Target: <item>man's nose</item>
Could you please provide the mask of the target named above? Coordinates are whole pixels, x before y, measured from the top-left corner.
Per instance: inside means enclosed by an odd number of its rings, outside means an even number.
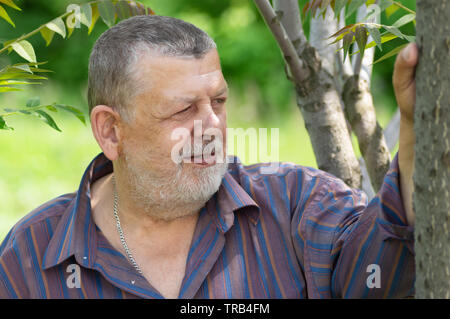
[[[201,114],[200,118],[202,122],[203,130],[210,128],[216,128],[220,127],[220,120],[216,113],[215,113],[213,108],[212,107],[210,102],[206,105],[205,103],[201,109]]]

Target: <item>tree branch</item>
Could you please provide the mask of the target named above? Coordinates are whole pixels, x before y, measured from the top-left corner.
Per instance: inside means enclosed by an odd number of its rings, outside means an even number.
[[[290,46],[283,42],[296,42],[297,58],[308,69],[308,73],[300,73],[307,76],[293,78],[297,95],[297,103],[300,109],[312,143],[318,167],[340,178],[350,186],[361,188],[361,174],[359,164],[353,150],[342,108],[341,97],[336,87],[333,75],[322,66],[322,61],[315,48],[308,43],[301,29],[300,12],[297,0],[272,0],[278,13],[275,13],[267,0],[254,0],[268,26],[274,35],[283,52],[286,56],[284,49]],[[287,64],[292,63],[292,59],[286,59]],[[280,33],[280,28],[289,29]],[[289,34],[287,39],[286,34]]]
[[[343,93],[343,98],[345,106],[345,113],[357,138],[362,155],[366,163],[368,172],[370,176],[371,182],[375,190],[378,191],[382,184],[385,175],[390,165],[390,156],[388,148],[386,144],[381,126],[377,122],[372,96],[368,82],[357,75],[354,75],[347,80],[344,86]]]
[[[400,116],[400,111],[398,107],[395,113],[388,124],[387,124],[385,129],[384,131],[384,135],[389,151],[391,153],[395,146],[398,142],[399,138]]]
[[[296,82],[303,82],[309,75],[309,71],[304,62],[299,58],[296,50],[288,35],[280,21],[279,17],[275,12],[270,4],[267,0],[254,0],[254,1],[266,23],[274,36],[281,50],[287,65],[289,66],[292,76]]]
[[[399,135],[400,117],[400,112],[398,108],[387,125],[383,132],[390,154],[398,142]],[[362,188],[368,196],[369,201],[376,195],[373,189],[368,171],[364,160],[361,156],[358,160],[360,164],[362,175]]]
[[[288,1],[283,1],[273,0],[273,7],[282,24],[299,57],[305,48],[307,40],[304,34],[303,29],[302,23],[300,15],[290,14],[284,14],[290,12],[297,12],[298,8],[298,4],[296,2]]]
[[[329,44],[327,40],[330,36],[338,31],[338,24],[337,19],[334,18],[334,12],[329,8],[328,8],[324,17],[320,15],[311,18],[310,23],[310,37],[309,37],[311,45],[317,50],[321,58],[322,62],[322,66],[331,74],[335,77],[338,75],[338,68],[335,64],[335,56],[337,55],[336,51],[338,50],[338,44]]]
[[[390,155],[381,126],[377,123],[373,99],[370,89],[374,52],[374,48],[366,49],[363,59],[359,53],[352,61],[354,75],[348,78],[344,85],[343,93],[342,94],[345,106],[345,114],[352,127],[358,140],[359,146],[367,168],[373,188],[377,191],[381,186],[385,175],[390,165]],[[369,11],[365,4],[358,8],[357,15],[357,21],[363,21]],[[379,17],[374,16],[374,23],[379,22]],[[354,52],[359,49],[354,46]],[[371,42],[371,37],[367,40]],[[363,177],[367,180],[367,176]]]

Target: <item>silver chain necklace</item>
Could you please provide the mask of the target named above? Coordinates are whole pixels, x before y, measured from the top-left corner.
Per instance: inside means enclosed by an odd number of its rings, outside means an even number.
[[[113,174],[112,180],[114,193],[114,202],[113,206],[114,210],[114,217],[116,221],[116,225],[119,235],[121,243],[131,264],[132,264],[138,273],[142,275],[143,273],[142,271],[136,262],[125,240],[124,232],[123,232],[118,214],[118,197],[116,189],[115,178]]]

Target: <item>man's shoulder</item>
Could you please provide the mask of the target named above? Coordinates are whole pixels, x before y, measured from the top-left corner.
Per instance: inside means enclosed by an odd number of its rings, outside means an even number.
[[[230,163],[228,167],[228,173],[253,200],[258,204],[269,201],[272,203],[281,203],[292,208],[297,207],[303,203],[313,203],[332,198],[333,200],[349,198],[365,198],[363,191],[349,187],[344,181],[333,175],[317,168],[305,166],[289,162],[270,162],[247,165],[242,164],[237,157],[235,161]]]
[[[0,247],[0,256],[6,248],[12,245],[14,241],[24,236],[31,227],[36,225],[43,224],[49,225],[49,221],[52,220],[53,225],[54,219],[58,219],[62,216],[76,196],[76,192],[72,193],[67,193],[52,199],[40,205],[24,216],[13,226],[4,240]]]
[[[340,184],[345,182],[335,176],[325,171],[309,166],[305,166],[291,162],[286,161],[272,162],[264,162],[246,165],[242,163],[238,157],[234,156],[230,159],[230,163],[228,166],[228,171],[236,180],[243,176],[250,178],[254,181],[261,180],[265,178],[301,178],[307,180],[318,179],[323,182],[328,183],[336,183]]]

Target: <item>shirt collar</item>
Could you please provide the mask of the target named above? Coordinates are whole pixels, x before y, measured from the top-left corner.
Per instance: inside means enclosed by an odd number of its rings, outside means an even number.
[[[239,183],[239,172],[242,167],[238,158],[234,157],[228,167],[228,171],[226,173],[218,190],[210,200],[206,204],[207,211],[212,215],[217,227],[221,233],[225,233],[230,229],[234,222],[234,214],[238,212],[244,212],[249,215],[250,221],[256,224],[258,220],[260,212],[259,206],[256,203],[242,187]]]
[[[112,163],[102,152],[94,158],[85,171],[75,196],[63,214],[50,241],[43,258],[43,269],[47,269],[61,263],[73,255],[79,264],[91,269],[95,261],[97,242],[96,226],[91,213],[90,194],[92,184],[98,179],[114,171]],[[234,158],[223,178],[219,189],[205,205],[208,212],[212,216],[219,231],[225,233],[230,229],[234,222],[234,213],[240,210],[248,212],[251,221],[256,224],[259,214],[259,207],[234,177],[238,171],[241,165],[238,158]]]
[[[113,172],[112,162],[106,158],[104,154],[102,152],[94,158],[85,171],[81,180],[77,193],[63,214],[61,219],[58,224],[50,241],[43,259],[43,269],[49,268],[61,263],[73,255],[79,264],[87,267],[91,267],[95,260],[97,236],[96,233],[96,226],[91,214],[90,193],[92,183],[103,176]]]

